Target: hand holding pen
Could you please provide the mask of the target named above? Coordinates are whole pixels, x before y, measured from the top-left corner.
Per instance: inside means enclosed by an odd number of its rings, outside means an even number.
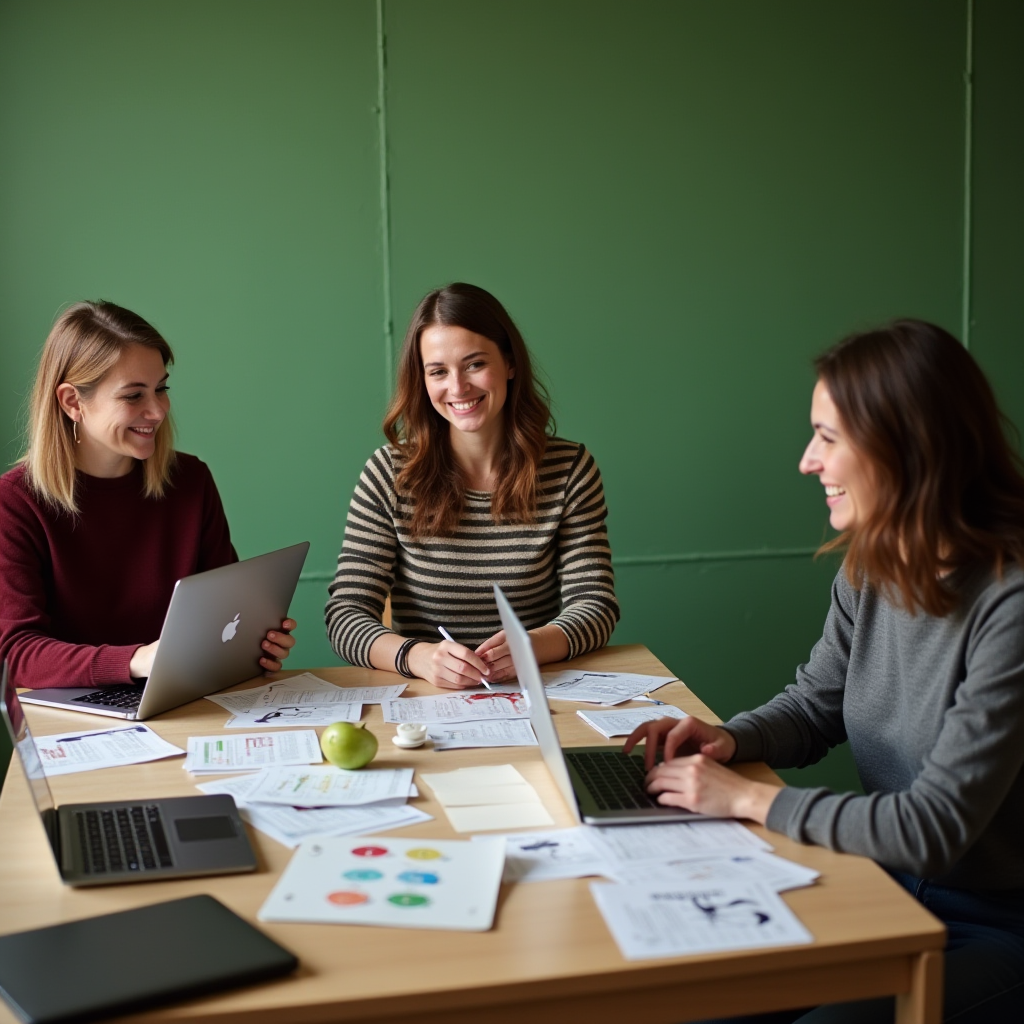
[[[408,657],[409,667],[416,675],[441,688],[458,690],[478,687],[482,684],[487,685],[486,678],[490,673],[490,667],[479,655],[456,641],[442,626],[439,631],[444,639],[442,643],[434,645],[418,644],[410,649]]]

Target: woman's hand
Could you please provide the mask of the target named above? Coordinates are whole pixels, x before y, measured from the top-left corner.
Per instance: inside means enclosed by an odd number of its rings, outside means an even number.
[[[515,678],[516,672],[504,629],[483,642],[474,652],[490,667],[490,673],[487,678],[487,682],[500,682]]]
[[[654,768],[647,776],[647,790],[656,795],[661,805],[680,807],[714,817],[741,818],[764,824],[772,802],[779,791],[775,786],[749,780],[702,753],[673,759]]]
[[[151,673],[153,662],[160,642],[159,640],[150,644],[137,648],[130,661],[129,672],[132,679],[146,679]]]
[[[694,716],[679,720],[665,717],[639,726],[625,741],[623,752],[627,754],[641,741],[645,741],[645,766],[649,772],[653,769],[659,744],[664,743],[664,761],[669,762],[678,754],[685,755],[700,754],[719,762],[728,762],[736,751],[736,740],[725,730],[709,724]]]
[[[266,654],[259,659],[260,664],[268,675],[281,670],[283,660],[287,658],[291,649],[295,644],[295,640],[289,633],[297,627],[297,622],[291,618],[283,620],[280,630],[269,630],[261,645]]]
[[[446,640],[438,644],[418,643],[409,649],[407,658],[409,670],[417,677],[423,679],[440,688],[451,689],[464,689],[481,686],[484,679],[491,680],[491,667],[477,654],[463,645],[453,641]]]

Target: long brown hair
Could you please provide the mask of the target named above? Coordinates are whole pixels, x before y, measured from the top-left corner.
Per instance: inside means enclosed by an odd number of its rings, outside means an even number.
[[[426,393],[419,338],[427,327],[436,325],[460,327],[493,341],[514,371],[503,408],[504,434],[497,488],[492,494],[491,513],[496,522],[532,522],[536,514],[538,470],[546,450],[547,438],[554,428],[546,389],[534,376],[528,349],[515,323],[498,300],[486,290],[470,284],[454,283],[429,293],[417,306],[406,334],[398,368],[396,388],[382,427],[389,442],[403,451],[404,463],[395,482],[399,490],[416,498],[410,530],[414,537],[447,536],[456,530],[465,499],[465,480],[452,451],[448,423],[434,410]]]
[[[31,396],[27,448],[22,458],[30,487],[43,500],[74,515],[79,510],[75,494],[75,448],[72,423],[61,408],[56,392],[59,385],[70,382],[86,401],[129,346],[138,345],[159,351],[165,367],[173,362],[173,352],[164,338],[143,317],[113,303],[83,301],[69,307],[58,317],[44,345]],[[161,497],[167,487],[174,459],[174,427],[169,415],[156,432],[154,453],[143,464],[144,492],[147,497]]]
[[[946,615],[956,607],[957,596],[944,577],[953,570],[976,564],[990,565],[1000,574],[1007,559],[1024,565],[1024,468],[1006,436],[1014,428],[1001,413],[987,379],[968,351],[947,330],[920,320],[904,319],[875,330],[851,335],[816,360],[815,367],[835,405],[853,446],[868,460],[875,482],[874,503],[863,521],[823,547],[824,552],[846,548],[846,572],[851,584],[872,583],[914,613],[918,606],[931,615]]]

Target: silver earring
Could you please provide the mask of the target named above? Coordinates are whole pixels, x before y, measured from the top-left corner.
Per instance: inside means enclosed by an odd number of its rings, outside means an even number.
[[[74,444],[80,444],[80,439],[78,438],[77,427],[77,421],[73,421],[73,428]]]

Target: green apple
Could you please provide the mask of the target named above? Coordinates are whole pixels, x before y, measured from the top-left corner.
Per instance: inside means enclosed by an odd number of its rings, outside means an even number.
[[[361,768],[372,761],[378,750],[378,742],[374,734],[365,729],[362,723],[357,724],[341,721],[330,724],[324,729],[320,739],[320,746],[327,761],[340,768],[352,770]]]

